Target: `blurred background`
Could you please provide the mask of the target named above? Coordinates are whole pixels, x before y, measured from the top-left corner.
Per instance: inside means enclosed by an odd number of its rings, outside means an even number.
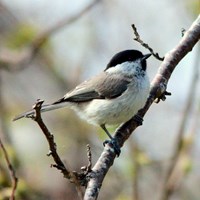
[[[30,109],[38,98],[43,99],[48,103],[55,101],[83,80],[92,76],[103,70],[111,57],[117,52],[127,49],[137,49],[145,53],[149,51],[133,40],[134,36],[131,24],[135,24],[142,39],[162,56],[177,45],[181,38],[183,29],[187,30],[200,12],[200,0],[148,0],[100,0],[96,1],[88,0],[75,1],[57,0],[0,0],[0,137],[7,151],[19,179],[16,195],[16,199],[38,200],[42,199],[74,200],[79,199],[74,185],[64,178],[58,170],[49,166],[53,163],[52,158],[45,156],[48,152],[48,144],[37,124],[28,119],[12,122],[14,116],[26,110]],[[174,72],[168,84],[168,89],[172,94],[166,101],[152,106],[145,117],[143,126],[138,128],[126,143],[122,150],[121,156],[117,159],[104,180],[99,199],[122,200],[168,199],[181,200],[193,200],[200,199],[200,157],[200,126],[199,121],[200,107],[199,76],[199,66],[200,46],[197,46],[183,59]],[[68,168],[79,171],[82,166],[87,165],[86,144],[90,143],[94,165],[103,150],[102,142],[107,138],[100,128],[89,125],[83,121],[72,111],[67,109],[44,114],[43,118],[46,124],[55,137],[59,154]],[[8,168],[3,154],[0,148],[0,199],[8,199],[11,191],[11,182]],[[148,60],[148,73],[151,80],[153,79],[161,62],[150,56]]]

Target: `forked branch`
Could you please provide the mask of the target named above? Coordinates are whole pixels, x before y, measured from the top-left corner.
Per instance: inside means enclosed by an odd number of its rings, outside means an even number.
[[[200,14],[197,19],[192,24],[188,31],[186,31],[183,37],[177,46],[166,54],[164,59],[160,66],[156,75],[152,82],[150,93],[149,97],[144,108],[139,111],[137,115],[143,118],[155,99],[163,99],[163,95],[165,94],[168,82],[174,70],[183,57],[192,50],[192,49],[199,40],[200,38]],[[103,181],[109,169],[112,165],[116,157],[115,153],[112,148],[108,143],[105,147],[103,152],[98,160],[92,169],[91,175],[85,193],[84,200],[93,200],[97,199]],[[138,126],[137,122],[133,118],[127,122],[123,124],[116,130],[114,138],[122,148],[122,146],[129,137],[132,133]]]

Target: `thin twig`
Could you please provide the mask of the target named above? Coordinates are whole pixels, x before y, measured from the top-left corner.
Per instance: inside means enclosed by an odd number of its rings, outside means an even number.
[[[44,123],[41,117],[41,113],[40,112],[42,105],[44,101],[40,100],[37,100],[36,104],[33,107],[33,108],[35,111],[35,116],[32,116],[31,118],[36,121],[39,126],[43,132],[48,142],[49,146],[49,154],[48,152],[47,156],[52,156],[56,164],[53,164],[52,167],[54,167],[61,171],[65,177],[69,179],[71,178],[70,173],[70,171],[66,168],[64,164],[61,160],[57,152],[57,148],[56,143],[55,143],[53,134],[50,133],[50,132]]]
[[[52,156],[56,164],[52,164],[51,166],[56,168],[61,171],[61,172],[64,176],[66,178],[70,180],[70,182],[74,183],[76,187],[76,189],[81,200],[82,198],[83,200],[83,192],[81,188],[81,186],[86,185],[87,183],[86,177],[89,171],[91,171],[91,156],[89,153],[89,164],[87,170],[88,171],[82,170],[79,172],[74,171],[72,172],[68,169],[65,166],[57,152],[57,146],[54,140],[54,136],[50,132],[42,120],[40,111],[42,107],[42,105],[44,101],[38,99],[36,103],[33,107],[33,108],[35,111],[35,115],[29,117],[31,118],[35,121],[36,121],[39,126],[44,134],[48,142],[49,146],[49,151],[47,155],[48,156]],[[88,152],[90,152],[90,148],[88,146]]]
[[[87,155],[88,159],[87,172],[88,174],[91,170],[92,166],[92,156],[91,149],[89,144],[87,144]]]
[[[183,27],[181,30],[181,36],[183,37],[186,31]]]
[[[134,32],[135,36],[134,40],[138,42],[144,47],[148,49],[154,57],[161,61],[165,60],[164,59],[164,57],[160,57],[159,54],[154,52],[154,50],[146,43],[142,41],[144,40],[141,39],[136,27],[133,23],[132,25],[131,25]]]
[[[15,170],[10,161],[6,148],[5,148],[1,139],[0,137],[0,145],[2,149],[3,153],[4,156],[9,170],[12,181],[12,192],[11,190],[10,200],[14,200],[15,198],[15,193],[17,188],[18,180],[17,176],[16,175]]]
[[[139,111],[138,114],[140,117],[144,117],[144,116],[156,98],[160,98],[163,94],[165,92],[168,81],[171,77],[172,73],[178,64],[185,55],[191,51],[194,46],[198,41],[200,37],[200,14],[197,19],[193,23],[190,28],[185,34],[178,45],[166,55],[164,60],[161,64],[155,77],[152,82],[152,85],[149,97],[144,108]],[[112,166],[116,156],[115,152],[114,152],[112,147],[109,143],[105,145],[104,150],[100,157],[92,169],[91,175],[85,192],[84,200],[93,200],[97,199],[100,190],[104,179],[110,167]],[[116,130],[114,138],[118,144],[122,147],[124,143],[129,137],[132,133],[139,125],[133,118],[127,122],[123,124]]]

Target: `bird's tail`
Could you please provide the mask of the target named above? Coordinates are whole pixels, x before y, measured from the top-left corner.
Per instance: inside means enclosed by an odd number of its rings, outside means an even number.
[[[58,109],[66,106],[66,103],[60,103],[58,104],[51,104],[43,105],[40,111],[43,112],[45,112]],[[35,110],[33,109],[31,110],[30,110],[16,116],[13,120],[14,121],[18,120],[22,118],[30,118],[35,112]]]

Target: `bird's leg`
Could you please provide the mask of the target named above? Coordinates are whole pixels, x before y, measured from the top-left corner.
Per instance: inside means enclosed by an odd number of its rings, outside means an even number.
[[[115,152],[118,158],[121,152],[120,147],[116,140],[114,139],[116,138],[113,138],[105,126],[105,124],[99,126],[103,129],[110,139],[111,140],[107,140],[103,142],[104,147],[106,143],[107,144],[108,143],[112,145]]]
[[[112,141],[114,139],[111,135],[107,129],[104,124],[99,126],[101,126],[101,127]]]

